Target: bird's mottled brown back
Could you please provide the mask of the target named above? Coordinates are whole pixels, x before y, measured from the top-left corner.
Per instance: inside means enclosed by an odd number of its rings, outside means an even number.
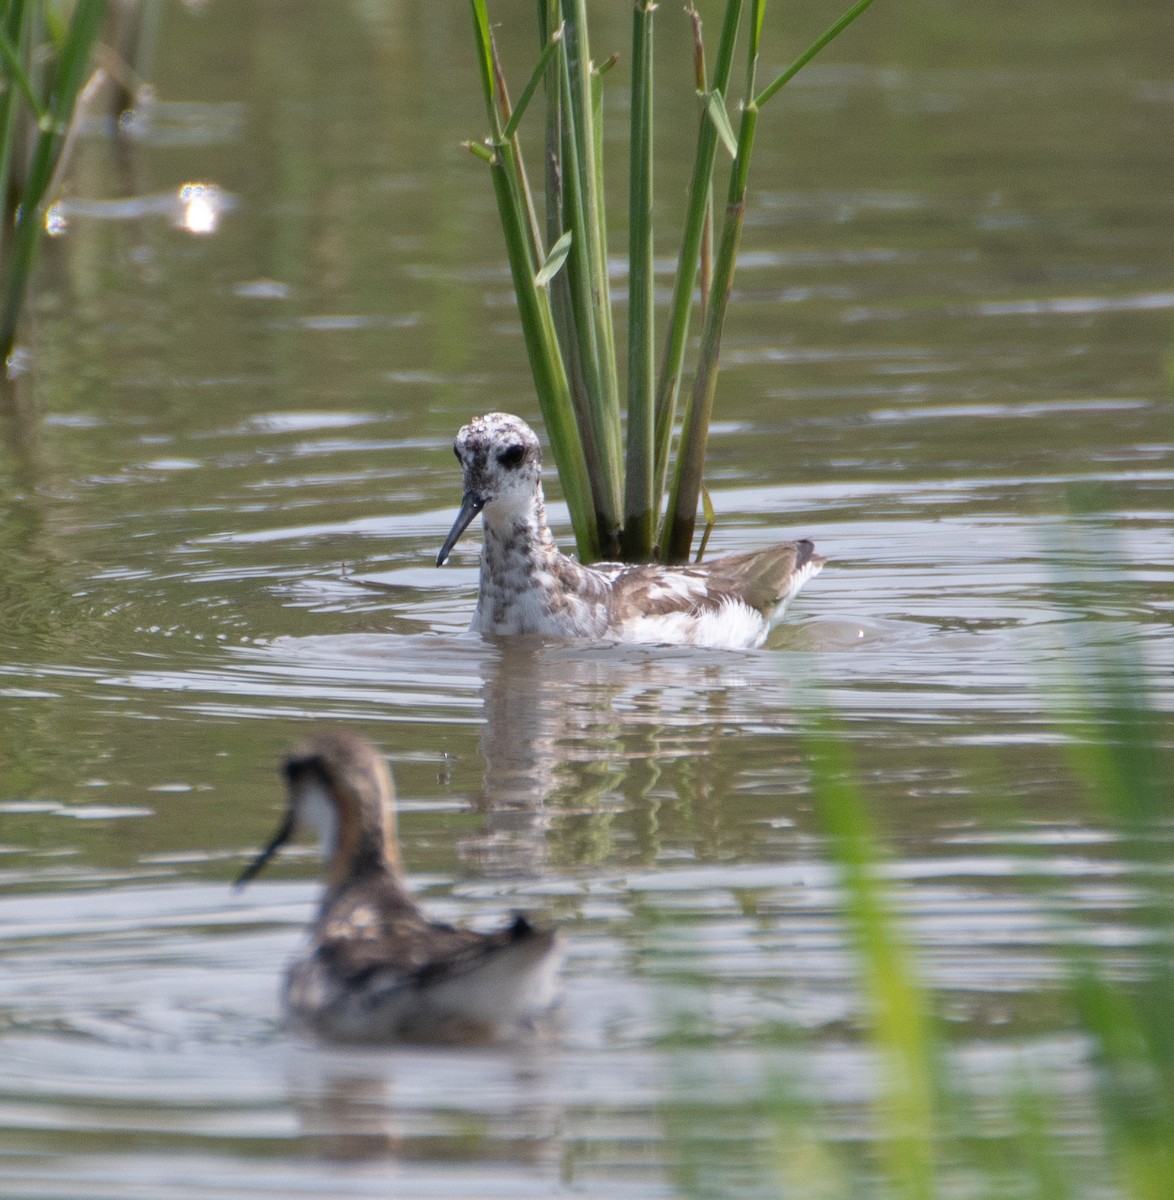
[[[805,539],[754,551],[726,556],[700,564],[671,567],[648,565],[616,568],[611,603],[613,619],[620,622],[636,616],[655,616],[675,613],[686,607],[698,612],[715,611],[731,601],[741,601],[767,618],[795,589],[797,578],[821,567],[825,560],[814,552],[813,542]]]

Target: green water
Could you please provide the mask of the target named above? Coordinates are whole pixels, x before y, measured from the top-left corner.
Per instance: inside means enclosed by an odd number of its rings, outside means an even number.
[[[475,600],[477,537],[467,536],[443,571],[431,565],[460,497],[450,438],[470,415],[500,407],[537,420],[486,175],[459,143],[483,131],[470,36],[460,4],[164,3],[142,67],[156,89],[132,140],[115,150],[92,120],[66,185],[67,234],[46,245],[22,342],[22,368],[0,407],[0,1191],[9,1197],[466,1196],[777,1194],[771,1124],[755,1101],[779,1070],[821,1097],[848,1142],[873,1089],[854,980],[795,723],[813,698],[841,714],[875,821],[889,842],[913,941],[977,1085],[992,1091],[1021,1054],[1054,1074],[1072,1128],[1084,1120],[1089,1066],[1060,1012],[1054,923],[1033,879],[1051,877],[1128,977],[1136,901],[1130,869],[1067,764],[1073,645],[1091,641],[1133,653],[1161,711],[1174,708],[1171,355],[1174,338],[1174,85],[1163,4],[880,5],[763,115],[711,450],[715,553],[810,535],[832,562],[803,592],[769,650],[753,654],[488,644],[463,634]],[[404,803],[401,828],[411,879],[439,917],[490,923],[521,906],[564,923],[572,939],[560,1029],[551,1043],[504,1052],[336,1051],[296,1041],[279,1027],[276,986],[316,895],[309,847],[238,897],[227,886],[271,826],[281,799],[275,761],[313,722],[356,726],[390,756]],[[687,23],[666,5],[658,15],[665,124],[656,177],[666,227],[680,208],[694,125],[692,102],[671,80],[674,58],[687,87]],[[169,197],[191,180],[215,185],[227,201],[214,234],[178,229]],[[775,68],[835,14],[778,9],[767,51]],[[516,78],[530,59],[529,5],[499,5],[503,57]],[[623,193],[623,64],[607,105],[608,144]],[[595,57],[627,47],[628,10],[600,10]],[[703,1088],[702,1126],[673,1114]],[[622,286],[622,213],[611,220],[618,289]]]

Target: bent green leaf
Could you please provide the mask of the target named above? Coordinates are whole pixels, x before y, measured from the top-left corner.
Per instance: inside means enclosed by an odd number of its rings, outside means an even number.
[[[737,153],[737,139],[726,109],[724,99],[719,91],[713,89],[701,95],[705,105],[706,111],[729,155],[733,159]]]
[[[568,257],[572,243],[573,237],[572,231],[568,230],[555,242],[545,259],[542,266],[535,276],[535,286],[544,287],[560,270]]]

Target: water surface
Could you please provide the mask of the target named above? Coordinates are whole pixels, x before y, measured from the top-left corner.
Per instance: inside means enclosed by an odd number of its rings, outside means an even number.
[[[249,3],[163,6],[148,60],[157,95],[131,145],[115,155],[94,126],[68,180],[68,233],[47,247],[0,438],[0,1192],[13,1197],[547,1196],[777,1195],[776,1125],[760,1100],[782,1079],[826,1106],[833,1138],[851,1139],[874,1088],[854,978],[799,729],[813,703],[831,708],[846,733],[912,934],[976,1088],[991,1093],[1025,1059],[1054,1079],[1073,1130],[1087,1117],[1088,1061],[1062,1016],[1053,896],[1067,900],[1124,976],[1135,965],[1137,877],[1070,771],[1081,661],[1102,650],[1126,656],[1163,713],[1173,708],[1174,521],[1169,368],[1174,313],[1170,126],[1174,89],[1157,3],[962,10],[881,6],[765,113],[711,451],[715,553],[810,535],[831,560],[764,652],[740,653],[484,642],[465,633],[476,586],[477,537],[468,535],[443,571],[431,566],[460,496],[450,440],[463,420],[492,407],[537,419],[486,177],[459,144],[483,123],[463,8],[414,4]],[[280,1028],[276,984],[315,902],[311,848],[295,850],[241,895],[228,885],[276,819],[279,754],[321,720],[357,727],[390,756],[400,788],[405,859],[425,902],[439,917],[489,925],[521,907],[563,923],[571,934],[564,1007],[551,1037],[508,1049],[355,1051],[310,1045]],[[215,185],[227,202],[214,234],[186,233],[162,199],[193,179]],[[668,122],[657,177],[665,223],[677,213],[693,119]],[[531,54],[527,6],[501,5],[503,54],[518,72]],[[831,16],[778,14],[773,63]],[[661,64],[685,53],[684,20],[663,8]],[[625,107],[618,86],[608,104],[609,144],[621,153]],[[627,45],[627,14],[596,34],[596,54]],[[571,539],[551,478],[558,537]],[[622,288],[622,214],[613,251]]]

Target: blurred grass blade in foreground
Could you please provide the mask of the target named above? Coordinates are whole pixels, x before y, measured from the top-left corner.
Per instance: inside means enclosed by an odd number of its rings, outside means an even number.
[[[804,739],[817,809],[828,838],[829,851],[842,885],[842,910],[855,955],[859,984],[869,1016],[871,1038],[879,1059],[879,1090],[875,1108],[880,1155],[895,1194],[909,1200],[930,1200],[938,1194],[935,1163],[939,1113],[944,1107],[939,1087],[938,1044],[928,1010],[928,996],[917,978],[911,953],[899,929],[881,874],[881,855],[858,787],[845,736],[824,716],[817,716]]]

